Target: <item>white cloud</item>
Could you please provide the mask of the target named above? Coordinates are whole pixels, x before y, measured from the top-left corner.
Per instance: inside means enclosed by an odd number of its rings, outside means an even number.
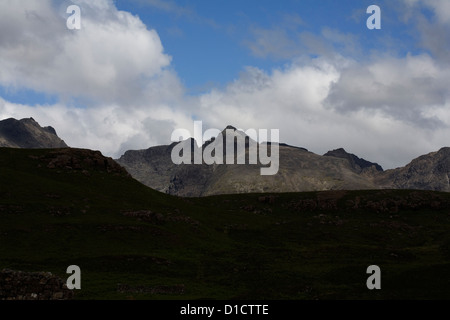
[[[448,144],[447,138],[450,134],[450,112],[448,95],[445,90],[450,82],[448,70],[442,69],[428,56],[409,56],[403,59],[391,59],[369,63],[363,65],[350,61],[336,63],[332,60],[321,58],[306,62],[294,63],[288,68],[274,70],[270,75],[254,68],[250,68],[224,90],[213,90],[199,99],[205,122],[209,127],[222,128],[228,124],[244,129],[253,128],[280,129],[280,140],[293,145],[306,147],[312,151],[321,154],[331,149],[342,147],[369,160],[379,162],[385,169],[403,165],[419,155],[436,150]]]
[[[81,8],[81,30],[67,30],[65,21],[69,15],[65,13],[65,7],[54,8],[50,0],[36,1],[0,1],[0,70],[0,83],[4,86],[13,86],[29,88],[38,91],[72,97],[84,97],[95,101],[108,102],[119,102],[131,104],[137,99],[145,97],[144,91],[167,76],[165,68],[169,66],[171,57],[164,53],[157,31],[147,29],[140,19],[127,12],[117,10],[110,0],[87,1],[83,0],[75,1]]]
[[[424,3],[429,7],[433,9],[435,14],[438,19],[439,23],[447,24],[450,23],[450,2],[447,0],[425,0]]]
[[[404,7],[403,20],[406,22],[413,22],[413,25],[416,30],[416,35],[418,39],[418,44],[441,62],[450,63],[450,56],[448,53],[450,50],[450,33],[448,32],[450,25],[450,1],[446,0],[403,0],[405,5]],[[429,10],[432,14],[424,14],[424,9]]]
[[[170,134],[176,127],[186,127],[192,124],[191,118],[168,107],[161,106],[153,108],[150,113],[143,108],[126,109],[116,105],[107,105],[94,108],[71,108],[61,104],[29,106],[11,103],[0,98],[0,119],[12,117],[18,119],[33,117],[41,126],[52,126],[56,129],[58,136],[64,140],[71,147],[87,148],[101,151],[106,155],[116,158],[128,149],[141,149],[156,145],[170,143]]]
[[[280,129],[281,142],[305,147],[319,154],[340,147],[367,159],[378,162],[386,168],[403,165],[416,156],[435,150],[448,144],[447,138],[450,134],[450,106],[448,88],[450,84],[450,67],[444,63],[443,50],[434,45],[431,54],[391,57],[387,55],[363,62],[343,57],[342,52],[359,54],[358,42],[352,35],[324,28],[320,35],[299,32],[295,29],[254,29],[254,54],[292,59],[290,65],[267,72],[254,67],[247,67],[238,78],[223,89],[215,89],[197,97],[187,97],[177,75],[170,67],[171,57],[166,54],[156,31],[148,29],[138,17],[117,10],[111,0],[74,1],[82,7],[82,29],[74,32],[66,28],[66,1],[54,8],[51,1],[4,1],[0,2],[0,85],[30,89],[59,96],[61,101],[53,105],[20,106],[0,98],[0,118],[13,117],[18,118],[33,117],[43,126],[52,125],[69,146],[99,149],[106,155],[118,157],[127,149],[142,149],[153,145],[170,143],[170,134],[176,127],[192,130],[193,118],[204,121],[204,129],[213,128],[221,129],[230,124],[245,130],[251,128]],[[446,22],[446,2],[435,2],[434,7],[442,12],[435,22],[422,25],[422,31],[441,30]],[[320,54],[321,58],[309,59],[304,52]],[[162,5],[162,1],[150,1],[152,5]],[[299,45],[294,43],[299,37],[304,40]],[[83,103],[74,108],[73,101]]]
[[[448,85],[450,83],[449,68],[442,68],[428,55],[415,56],[409,55],[404,58],[386,58],[365,64],[358,64],[343,70],[338,81],[333,84],[327,102],[331,108],[346,113],[361,109],[379,109],[393,118],[409,122],[422,127],[436,126],[442,124],[439,118],[426,116],[422,111],[429,108],[444,105],[449,98]]]
[[[162,44],[156,31],[148,29],[138,17],[116,9],[111,0],[90,1],[86,0],[58,2],[58,7],[53,6],[56,2],[49,0],[0,1],[0,83],[7,91],[24,88],[57,96],[61,102],[53,105],[40,105],[30,106],[11,103],[0,98],[0,118],[13,117],[17,118],[34,117],[42,126],[51,125],[70,146],[95,149],[99,149],[107,155],[117,157],[128,148],[145,148],[152,145],[166,143],[174,127],[187,124],[185,113],[176,111],[175,106],[179,105],[184,93],[184,89],[174,71],[170,69],[171,57],[164,53]],[[74,3],[81,7],[81,30],[68,30],[66,26],[67,6]]]

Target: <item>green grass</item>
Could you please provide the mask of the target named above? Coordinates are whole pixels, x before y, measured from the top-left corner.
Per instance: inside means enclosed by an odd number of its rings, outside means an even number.
[[[349,191],[338,196],[332,192],[313,192],[276,194],[267,202],[262,194],[228,195],[185,199],[166,195],[150,189],[126,176],[87,167],[89,174],[68,168],[47,168],[50,150],[3,149],[0,154],[0,267],[26,271],[49,271],[65,279],[67,266],[75,264],[81,267],[82,289],[76,292],[75,299],[448,299],[450,279],[450,195],[446,193],[408,190]],[[379,265],[382,272],[382,289],[370,291],[366,286],[366,268],[373,264]],[[147,221],[124,215],[124,212],[147,210],[160,214],[159,219]],[[151,288],[184,285],[184,293],[151,293]],[[148,292],[118,292],[119,283],[133,288],[144,287]],[[416,206],[401,206],[395,211],[389,203],[403,200]],[[371,208],[370,203],[387,201],[386,210]],[[326,198],[324,207],[312,207],[304,204]],[[351,208],[358,198],[360,208]]]

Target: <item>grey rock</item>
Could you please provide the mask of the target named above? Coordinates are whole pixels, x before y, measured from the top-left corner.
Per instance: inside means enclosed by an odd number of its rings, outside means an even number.
[[[347,153],[343,148],[339,148],[328,152],[323,155],[327,156],[340,158],[347,159],[351,165],[355,170],[359,170],[361,172],[366,169],[373,167],[377,171],[383,171],[383,169],[379,164],[368,161],[364,159],[360,158],[353,154]]]
[[[128,151],[116,161],[124,167],[135,179],[152,188],[162,192],[178,196],[193,197],[222,194],[266,192],[284,192],[356,189],[375,189],[379,187],[373,182],[373,172],[367,172],[363,175],[361,165],[364,169],[377,165],[354,156],[353,162],[346,158],[329,156],[321,156],[313,153],[303,148],[290,146],[285,144],[279,144],[279,155],[280,165],[278,173],[272,176],[262,176],[260,172],[261,164],[248,164],[248,154],[250,150],[250,140],[246,140],[246,165],[233,164],[185,164],[175,165],[171,159],[171,153],[176,143],[169,145],[153,147],[145,150]],[[204,143],[203,148],[216,141],[217,137]],[[195,145],[193,139],[180,142]],[[235,130],[235,135],[239,135],[234,127],[228,126],[222,133],[227,129]],[[224,142],[224,159],[226,154]]]
[[[449,181],[450,171],[450,147],[444,147],[438,151],[423,155],[413,160],[404,167],[388,170],[377,176],[376,177],[376,183],[384,188],[403,189],[411,189],[430,190],[450,192],[450,185]]]
[[[47,127],[41,127],[33,118],[29,118],[18,120],[11,118],[0,121],[0,147],[25,148],[64,148],[68,147],[66,143],[58,137],[54,128],[49,126]]]

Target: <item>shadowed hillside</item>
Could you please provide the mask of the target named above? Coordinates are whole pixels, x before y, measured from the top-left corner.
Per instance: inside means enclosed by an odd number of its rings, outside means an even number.
[[[386,299],[449,299],[450,238],[448,232],[450,225],[450,194],[431,191],[405,190],[330,191],[322,192],[223,195],[199,198],[178,198],[152,190],[133,179],[110,159],[94,151],[77,149],[35,150],[0,148],[0,269],[34,272],[50,272],[64,279],[67,266],[75,264],[81,267],[83,288],[75,292],[75,299]],[[366,268],[374,264],[380,266],[382,273],[382,290],[368,290]]]

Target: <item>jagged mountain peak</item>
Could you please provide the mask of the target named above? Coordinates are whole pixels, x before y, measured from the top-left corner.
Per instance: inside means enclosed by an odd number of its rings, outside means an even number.
[[[341,147],[342,148],[338,148],[327,152],[327,153],[342,154],[349,154],[345,149]]]
[[[240,136],[241,137],[248,137],[248,135],[242,130],[235,127],[231,125],[228,125],[226,128],[221,131],[221,133],[223,137],[230,136],[230,133],[232,137]]]
[[[386,171],[378,178],[379,183],[384,185],[386,187],[400,189],[411,189],[434,190],[450,192],[450,147],[444,147],[437,151],[420,156],[414,159],[409,163],[406,166]]]
[[[350,163],[353,168],[357,169],[364,170],[368,168],[375,167],[376,171],[383,171],[383,169],[379,164],[372,162],[368,161],[353,154],[349,153],[343,148],[339,148],[327,152],[322,156],[328,156],[347,159]]]
[[[348,152],[342,147],[329,151],[321,156],[302,148],[279,142],[279,170],[276,175],[268,177],[261,177],[258,165],[224,165],[188,164],[176,165],[171,160],[171,151],[177,143],[194,144],[194,140],[191,138],[184,141],[173,143],[169,146],[152,147],[144,152],[128,152],[117,161],[127,169],[133,177],[150,187],[163,192],[180,196],[200,196],[229,193],[268,192],[292,192],[322,190],[383,189],[422,189],[450,191],[450,147],[445,147],[415,159],[405,167],[383,171],[382,167],[376,163],[368,161]],[[232,137],[246,135],[249,131],[244,132],[230,125],[221,132],[228,130]],[[203,150],[211,151],[211,147],[206,150],[207,146],[217,139],[213,137],[202,145]],[[246,152],[250,151],[246,142]],[[224,145],[224,156],[227,150]]]
[[[237,130],[237,128],[231,125],[227,125],[225,129],[223,131],[227,130],[228,129],[235,131]]]
[[[4,120],[0,121],[0,147],[25,148],[64,148],[68,147],[66,143],[58,137],[54,128],[50,126],[45,127],[41,127],[35,119],[31,118],[26,118],[19,120],[13,118],[9,118]]]

